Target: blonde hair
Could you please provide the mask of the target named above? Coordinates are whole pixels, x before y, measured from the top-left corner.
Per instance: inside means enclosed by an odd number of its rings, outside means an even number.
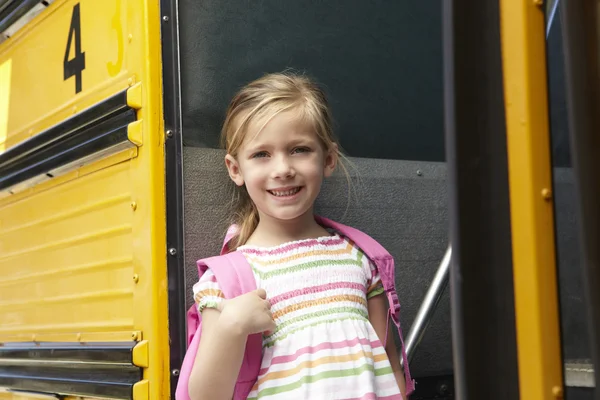
[[[280,113],[291,110],[297,111],[300,119],[312,125],[326,153],[335,149],[339,162],[344,158],[336,144],[336,140],[333,132],[331,114],[326,96],[319,86],[306,76],[289,73],[272,73],[264,76],[244,86],[232,99],[227,110],[224,124],[221,133],[222,146],[226,149],[228,154],[236,157],[247,135],[249,126],[255,121],[261,123],[261,128],[257,131],[256,135],[267,125],[270,120]],[[238,224],[238,232],[229,243],[229,249],[232,251],[246,242],[255,230],[259,221],[259,214],[245,187],[236,187],[233,203],[233,223]],[[349,180],[349,173],[341,161],[340,166]]]

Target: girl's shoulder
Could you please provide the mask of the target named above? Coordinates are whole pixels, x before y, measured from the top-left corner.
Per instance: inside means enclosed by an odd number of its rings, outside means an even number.
[[[218,289],[219,287],[218,283],[216,279],[215,275],[212,270],[208,269],[199,277],[199,280],[193,285],[193,289],[194,295],[203,290],[208,289]]]
[[[218,303],[224,299],[224,295],[219,285],[213,272],[209,268],[205,273],[201,275],[199,281],[193,285],[193,294],[199,313],[205,308],[217,308]]]
[[[352,240],[355,244],[358,247],[370,256],[377,258],[382,258],[391,257],[390,253],[385,249],[383,245],[376,240],[371,236],[358,228],[340,223],[321,216],[315,216],[316,221],[323,227],[326,229],[332,229],[338,232],[340,235],[345,236]]]

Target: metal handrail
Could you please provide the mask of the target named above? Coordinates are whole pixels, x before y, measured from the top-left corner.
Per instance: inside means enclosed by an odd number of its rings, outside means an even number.
[[[418,311],[414,321],[405,340],[405,348],[409,363],[412,359],[416,349],[420,343],[439,303],[442,295],[448,284],[449,278],[449,270],[452,251],[451,245],[449,245]],[[402,363],[401,355],[400,359]]]

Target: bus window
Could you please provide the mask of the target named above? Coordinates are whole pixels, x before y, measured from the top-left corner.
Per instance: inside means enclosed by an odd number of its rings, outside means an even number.
[[[442,103],[441,7],[438,1],[426,8],[415,4],[396,5],[381,1],[372,3],[336,1],[309,7],[303,2],[281,5],[274,1],[266,1],[255,7],[244,7],[237,1],[225,3],[212,0],[203,2],[202,8],[182,4],[181,35],[182,88],[184,145],[216,148],[225,110],[232,94],[243,84],[267,72],[281,71],[290,68],[306,72],[324,84],[330,98],[342,146],[349,155],[357,157],[428,161],[444,161]]]
[[[0,4],[0,43],[14,35],[15,33],[26,25],[49,6],[55,0],[50,0],[48,1],[5,1]]]

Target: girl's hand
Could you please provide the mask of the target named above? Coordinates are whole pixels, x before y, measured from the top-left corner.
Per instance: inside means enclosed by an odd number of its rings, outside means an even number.
[[[220,302],[218,309],[221,313],[220,319],[225,319],[229,327],[240,334],[245,335],[267,332],[272,332],[275,328],[275,323],[271,311],[271,304],[266,298],[266,291],[263,289],[258,289],[232,299],[226,299]]]

